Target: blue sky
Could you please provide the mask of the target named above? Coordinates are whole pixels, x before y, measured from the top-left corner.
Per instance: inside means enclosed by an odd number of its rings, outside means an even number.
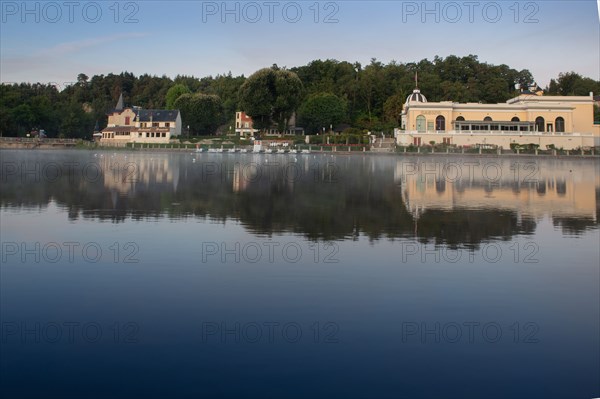
[[[384,62],[412,62],[439,56],[476,54],[481,61],[497,64],[505,63],[516,69],[528,68],[542,87],[560,72],[573,71],[600,80],[600,6],[596,0],[540,1],[322,1],[195,1],[121,1],[27,2],[2,0],[0,34],[0,78],[2,82],[35,82],[64,84],[75,80],[79,72],[89,75],[128,72],[172,76],[185,74],[199,77],[227,73],[248,75],[260,68],[274,64],[290,67],[304,65],[312,60],[330,58],[367,64],[372,57]]]

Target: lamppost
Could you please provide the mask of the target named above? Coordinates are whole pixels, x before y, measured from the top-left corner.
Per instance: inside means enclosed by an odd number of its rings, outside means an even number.
[[[187,125],[187,136],[189,140],[190,134],[190,127],[191,126]]]

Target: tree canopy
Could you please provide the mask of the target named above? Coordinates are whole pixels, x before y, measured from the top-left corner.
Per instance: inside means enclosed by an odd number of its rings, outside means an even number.
[[[344,122],[347,114],[345,102],[334,94],[330,93],[318,93],[308,98],[303,104],[299,110],[299,124],[304,127],[307,133],[315,133],[324,127],[328,130],[338,124]]]
[[[199,93],[193,94],[187,93],[178,97],[174,103],[174,107],[180,110],[182,119],[184,125],[189,126],[190,134],[199,135],[206,135],[213,134],[219,125],[222,119],[222,102],[219,96],[215,95],[210,95]]]
[[[149,109],[173,108],[178,97],[187,94],[217,95],[220,101],[203,100],[215,114],[207,119],[206,113],[196,116],[182,109],[183,125],[193,127],[193,133],[214,134],[217,126],[232,123],[236,111],[244,111],[254,119],[256,128],[269,128],[274,121],[282,131],[294,112],[298,110],[299,118],[314,106],[315,98],[325,93],[333,95],[346,105],[341,121],[357,128],[376,131],[393,129],[399,125],[399,115],[405,100],[415,87],[415,74],[418,70],[419,88],[429,101],[501,103],[518,94],[515,83],[525,87],[534,82],[534,78],[528,69],[516,70],[504,64],[494,65],[479,61],[476,55],[461,57],[452,55],[416,62],[401,63],[393,61],[387,65],[373,58],[367,65],[335,60],[316,60],[305,65],[287,69],[275,66],[259,70],[248,78],[226,74],[199,78],[192,76],[179,75],[174,78],[146,75],[136,76],[128,72],[117,74],[87,76],[83,73],[78,74],[74,83],[63,89],[50,84],[26,83],[0,85],[0,134],[4,136],[21,136],[36,128],[46,130],[49,137],[91,137],[96,121],[101,129],[107,125],[107,113],[113,109],[122,92],[126,106],[138,106]],[[591,92],[600,94],[600,82],[573,72],[566,72],[551,80],[545,92],[550,95],[587,95]],[[328,126],[336,123],[304,118],[307,130],[314,129],[312,123]],[[600,112],[596,111],[596,118],[600,119]],[[323,114],[322,119],[332,118]]]
[[[253,119],[254,127],[258,129],[265,129],[270,128],[272,123],[276,123],[279,131],[284,131],[291,117],[296,110],[300,103],[303,86],[297,73],[275,67],[261,69],[249,77],[240,88],[240,104],[245,113]]]
[[[190,93],[188,87],[183,84],[176,84],[170,88],[167,92],[166,97],[166,109],[175,109],[175,102],[178,98],[184,94]]]

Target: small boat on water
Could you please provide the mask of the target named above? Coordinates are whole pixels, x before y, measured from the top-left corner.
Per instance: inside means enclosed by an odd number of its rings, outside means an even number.
[[[303,152],[301,153],[306,154],[310,154],[311,152],[310,150],[306,149],[301,151]]]

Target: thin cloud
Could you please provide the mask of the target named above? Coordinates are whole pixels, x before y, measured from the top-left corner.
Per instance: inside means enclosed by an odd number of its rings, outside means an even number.
[[[61,56],[77,52],[101,45],[125,39],[138,38],[148,36],[148,33],[140,33],[132,32],[101,37],[77,41],[62,43],[50,48],[44,49],[36,54],[38,56],[45,56],[49,55],[56,56]]]
[[[64,57],[67,55],[72,55],[92,48],[122,40],[141,38],[150,35],[147,33],[133,32],[99,37],[76,41],[60,43],[54,46],[45,48],[27,55],[11,57],[3,57],[0,63],[2,66],[2,75],[9,76],[12,74],[21,75],[24,71],[45,70],[64,64]]]

